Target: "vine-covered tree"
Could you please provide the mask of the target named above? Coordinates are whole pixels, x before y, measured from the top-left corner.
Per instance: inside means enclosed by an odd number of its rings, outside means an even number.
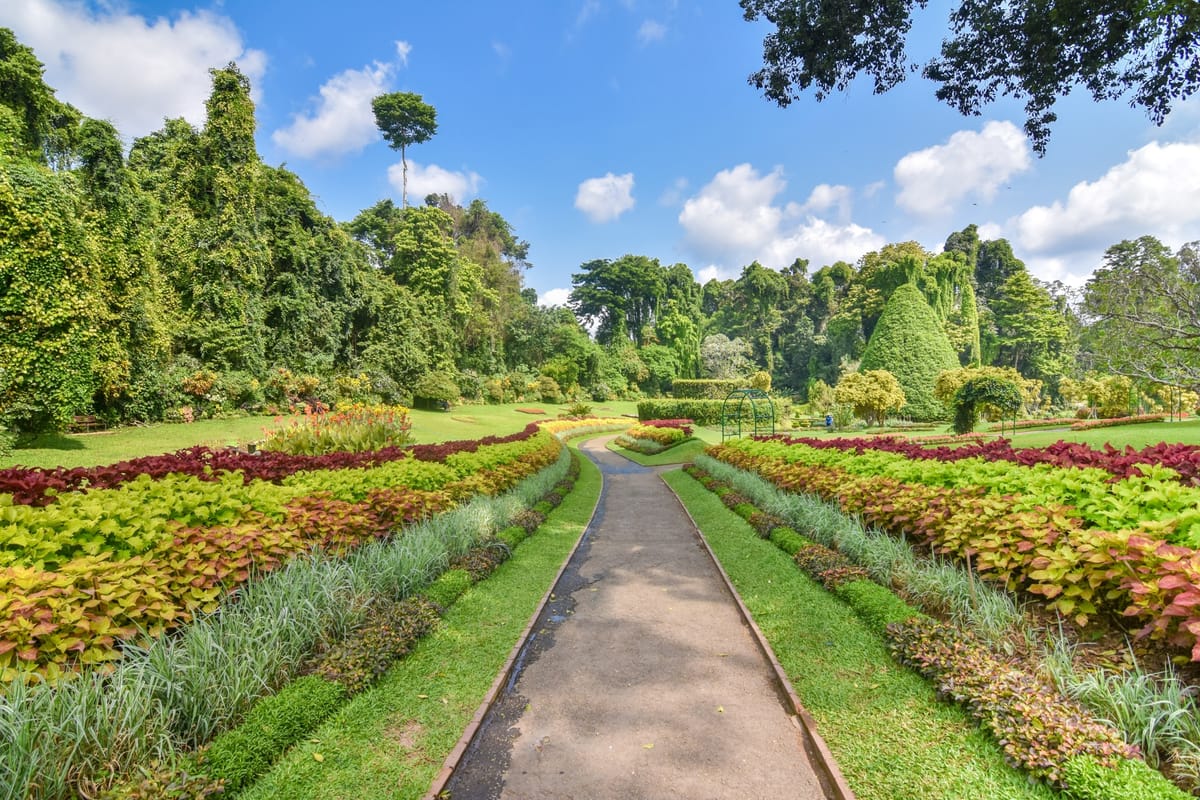
[[[851,372],[844,375],[833,389],[835,402],[852,406],[855,415],[870,424],[884,425],[888,412],[898,410],[905,406],[906,396],[897,378],[886,370],[867,370],[862,372]]]
[[[1077,0],[1073,2],[961,0],[950,15],[950,35],[942,42],[940,55],[923,66],[922,75],[937,84],[936,97],[966,115],[977,115],[999,95],[1025,99],[1026,129],[1037,152],[1045,153],[1056,101],[1078,87],[1086,89],[1097,101],[1129,96],[1131,105],[1142,107],[1156,124],[1161,124],[1173,106],[1191,96],[1200,86],[1200,11],[1194,3],[1171,0]],[[912,68],[905,47],[914,7],[925,8],[926,0],[740,0],[747,20],[765,19],[776,27],[764,40],[763,68],[751,75],[750,82],[776,103],[784,107],[812,87],[818,100],[847,89],[860,73],[872,78],[875,93],[884,93],[903,81]]]

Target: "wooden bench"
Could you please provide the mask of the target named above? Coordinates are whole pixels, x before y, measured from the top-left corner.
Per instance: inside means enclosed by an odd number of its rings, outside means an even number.
[[[94,415],[75,415],[73,421],[68,427],[68,431],[76,433],[81,432],[89,432],[101,430],[105,428],[104,422]]]

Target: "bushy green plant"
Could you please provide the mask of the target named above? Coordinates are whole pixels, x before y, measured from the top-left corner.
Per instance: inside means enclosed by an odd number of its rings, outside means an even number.
[[[486,545],[482,545],[473,548],[466,553],[455,557],[450,564],[450,569],[461,569],[467,572],[473,582],[478,582],[484,579],[508,558],[509,552],[508,548]]]
[[[361,625],[320,655],[312,668],[314,674],[343,686],[349,694],[356,694],[369,686],[397,660],[408,654],[416,642],[433,630],[438,622],[437,610],[430,601],[417,597],[398,602],[384,598],[378,598],[370,605]]]
[[[1141,761],[1130,759],[1121,759],[1113,766],[1107,766],[1098,759],[1089,755],[1078,755],[1067,760],[1062,769],[1062,781],[1066,795],[1077,800],[1188,800],[1193,797],[1170,783],[1160,774]]]
[[[447,570],[422,591],[422,595],[431,602],[442,608],[449,608],[463,593],[469,589],[472,583],[470,574],[465,569]]]
[[[242,724],[215,739],[203,758],[202,768],[209,776],[225,780],[227,791],[238,793],[266,771],[281,753],[306,735],[333,712],[345,697],[346,691],[341,685],[316,676],[306,676],[293,681],[275,695],[264,698],[254,705]]]
[[[860,366],[861,371],[885,370],[895,375],[907,401],[900,413],[916,420],[944,419],[948,411],[934,396],[935,382],[940,372],[959,368],[958,358],[938,318],[916,285],[909,283],[898,287],[888,301],[863,354]]]
[[[514,525],[508,527],[497,533],[497,539],[513,549],[526,539],[529,535],[523,527]]]
[[[898,597],[890,590],[870,580],[858,579],[845,582],[835,588],[835,593],[849,604],[859,616],[873,629],[882,633],[890,623],[902,623],[917,616],[921,616],[920,612]]]
[[[793,556],[810,542],[789,526],[777,526],[770,531],[769,540],[786,553]]]
[[[138,766],[136,775],[100,795],[100,800],[206,800],[225,794],[225,781],[198,772],[194,774],[190,765],[183,769],[156,763]]]

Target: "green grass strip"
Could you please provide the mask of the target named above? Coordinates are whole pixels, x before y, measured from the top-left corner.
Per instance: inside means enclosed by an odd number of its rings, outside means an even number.
[[[646,455],[611,443],[607,446],[611,450],[643,466],[654,466],[691,463],[697,455],[703,453],[707,443],[698,439],[690,439],[654,455]]]
[[[486,580],[470,588],[454,603],[437,631],[425,639],[374,686],[353,699],[241,796],[255,800],[287,800],[419,798],[426,792],[489,689],[495,677],[592,513],[600,491],[600,473],[590,460],[581,457],[582,470],[574,490],[527,541]]]
[[[1026,775],[1007,764],[998,745],[957,707],[937,700],[933,687],[913,671],[894,663],[881,637],[848,606],[798,570],[786,554],[773,543],[759,538],[745,521],[725,507],[719,498],[682,471],[663,476],[688,508],[768,640],[859,800],[958,800],[962,798],[1059,798],[1063,795],[1041,784],[1031,784]]]

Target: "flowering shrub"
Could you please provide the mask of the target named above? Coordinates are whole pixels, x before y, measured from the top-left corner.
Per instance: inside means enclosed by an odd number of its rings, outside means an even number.
[[[1086,420],[1075,422],[1071,425],[1071,430],[1076,431],[1118,426],[1147,423],[1161,422],[1166,419],[1166,414],[1148,414],[1142,415],[1121,417],[1115,418]]]
[[[411,425],[406,408],[397,406],[369,405],[354,404],[332,413],[313,413],[306,407],[303,416],[292,421],[290,425],[270,432],[262,446],[264,450],[282,452],[295,455],[318,455],[335,452],[370,452],[406,444],[411,438],[410,433]]]

